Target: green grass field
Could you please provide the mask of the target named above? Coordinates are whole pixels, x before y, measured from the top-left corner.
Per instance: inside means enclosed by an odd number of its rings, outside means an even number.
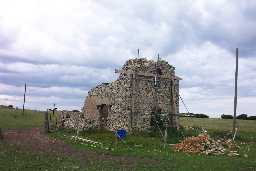
[[[72,146],[74,149],[84,151],[84,150],[95,151],[99,154],[105,154],[117,157],[127,157],[129,160],[136,161],[136,164],[129,166],[125,166],[116,161],[106,160],[89,159],[89,162],[84,162],[73,156],[40,153],[40,154],[30,151],[26,151],[18,147],[10,145],[0,141],[0,170],[88,170],[186,170],[249,170],[253,171],[256,170],[256,121],[250,121],[238,120],[239,129],[236,142],[242,147],[239,150],[240,156],[236,157],[229,157],[225,155],[219,156],[193,155],[186,154],[179,152],[175,152],[168,144],[164,149],[164,144],[158,136],[154,136],[147,134],[128,135],[125,142],[116,142],[113,132],[100,131],[83,132],[78,136],[102,143],[99,145],[94,145],[70,138],[76,133],[70,130],[61,130],[48,134],[52,138],[59,139]],[[20,111],[5,109],[0,109],[0,127],[4,129],[42,127],[43,123],[43,116],[41,112],[27,111],[24,117]],[[232,120],[212,119],[182,118],[179,120],[183,126],[202,127],[208,130],[209,134],[213,137],[225,135],[229,133],[232,127]],[[188,129],[183,131],[182,137],[179,133],[175,132],[168,138],[169,143],[176,142],[184,136],[190,136],[198,133],[198,131]]]
[[[43,123],[43,112],[41,112],[30,110],[25,110],[24,115],[22,114],[22,110],[10,109],[4,108],[0,108],[0,128],[8,129],[17,128],[27,128],[38,127],[42,127]]]
[[[187,126],[202,127],[211,130],[227,131],[231,131],[232,129],[233,119],[228,119],[206,118],[189,118],[181,117],[180,120],[181,125]],[[237,120],[237,124],[239,131],[246,132],[255,132],[256,130],[256,121],[254,120]]]

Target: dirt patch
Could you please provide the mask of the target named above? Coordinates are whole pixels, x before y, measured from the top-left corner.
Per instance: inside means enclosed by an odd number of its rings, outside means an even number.
[[[92,151],[85,149],[76,149],[62,141],[48,137],[46,134],[42,133],[42,130],[38,128],[34,128],[30,129],[23,129],[7,130],[3,132],[4,141],[11,145],[15,145],[22,149],[31,151],[37,153],[46,153],[59,155],[59,154],[67,156],[71,156],[81,161],[81,165],[87,163],[91,161],[100,161],[98,162],[109,161],[114,162],[118,164],[123,167],[135,167],[139,163],[143,163],[152,165],[158,163],[158,161],[154,160],[137,157],[120,156],[116,156],[109,154],[100,153]]]

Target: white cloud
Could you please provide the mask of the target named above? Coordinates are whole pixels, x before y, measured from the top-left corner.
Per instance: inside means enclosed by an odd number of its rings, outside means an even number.
[[[173,55],[169,55],[168,58],[171,64],[174,64],[174,66],[177,66],[177,72],[185,76],[184,80],[194,83],[195,82],[199,83],[203,85],[211,84],[215,85],[220,82],[223,81],[229,82],[228,81],[233,78],[234,66],[234,61],[235,57],[230,52],[215,45],[210,42],[206,42],[198,46],[193,46],[185,47]]]

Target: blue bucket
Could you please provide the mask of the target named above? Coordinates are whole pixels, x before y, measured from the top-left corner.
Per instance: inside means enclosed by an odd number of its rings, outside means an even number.
[[[125,129],[120,129],[116,131],[116,133],[117,137],[121,139],[122,140],[126,137],[127,133]]]

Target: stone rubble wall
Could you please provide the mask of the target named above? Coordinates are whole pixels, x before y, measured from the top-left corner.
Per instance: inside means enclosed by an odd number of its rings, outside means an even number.
[[[100,125],[99,121],[100,117],[99,111],[97,108],[98,105],[105,104],[109,106],[110,106],[107,120],[106,129],[112,130],[116,130],[122,128],[129,130],[129,112],[130,112],[128,108],[129,104],[128,97],[130,96],[129,91],[130,93],[130,88],[128,83],[129,79],[123,79],[121,80],[117,80],[109,84],[102,84],[96,87],[89,92],[87,97],[85,101],[85,105],[83,109],[83,112],[86,118],[94,120],[97,124],[98,129]]]
[[[65,128],[79,130],[93,129],[96,128],[96,123],[91,120],[92,119],[87,119],[85,118],[83,113],[81,112],[66,111],[64,110],[65,111],[60,111],[58,116],[57,121],[58,125],[56,125],[60,128]]]
[[[83,124],[82,117],[80,112],[64,111],[60,111],[58,117],[59,115],[58,119],[59,127],[63,127],[67,128],[74,129],[79,125]],[[81,120],[80,122],[78,121]]]
[[[148,60],[144,58],[132,59],[127,61],[119,71],[119,76],[117,80],[110,83],[104,83],[97,86],[89,91],[84,103],[82,113],[83,119],[70,119],[67,123],[67,127],[74,127],[77,121],[84,123],[79,124],[86,128],[92,127],[101,128],[100,121],[100,115],[99,106],[105,104],[108,108],[108,116],[106,122],[105,128],[112,131],[123,128],[129,131],[141,131],[149,129],[151,127],[150,123],[155,109],[157,108],[161,110],[161,114],[166,114],[170,119],[169,126],[173,127],[177,127],[178,123],[178,117],[175,115],[170,117],[170,114],[177,114],[179,111],[179,79],[176,79],[175,72],[175,68],[167,63],[166,61],[160,60],[156,62],[152,60]],[[175,97],[173,99],[173,92]],[[155,79],[157,81],[157,87]],[[76,118],[78,115],[74,115]],[[156,78],[156,73],[158,74]]]
[[[131,60],[127,62],[124,66],[120,75],[120,78],[124,78],[126,75],[126,73],[132,73],[132,71],[137,70],[134,81],[134,89],[135,93],[132,93],[134,101],[135,99],[134,106],[135,104],[134,110],[133,125],[139,130],[145,130],[151,127],[150,122],[151,118],[154,117],[153,112],[154,108],[157,108],[161,110],[161,115],[165,116],[173,113],[177,114],[179,106],[179,97],[178,93],[179,85],[179,80],[174,78],[175,74],[175,68],[170,65],[165,61],[160,60],[157,63],[151,60],[141,59],[134,59],[136,60]],[[175,115],[169,118],[169,127],[178,127],[178,117]],[[162,74],[158,75],[157,81],[159,82],[158,86],[155,86],[155,77],[154,79],[156,68],[160,68]],[[173,102],[172,93],[172,82],[174,82],[175,86],[175,102]],[[176,107],[174,109],[171,103],[175,103]]]

